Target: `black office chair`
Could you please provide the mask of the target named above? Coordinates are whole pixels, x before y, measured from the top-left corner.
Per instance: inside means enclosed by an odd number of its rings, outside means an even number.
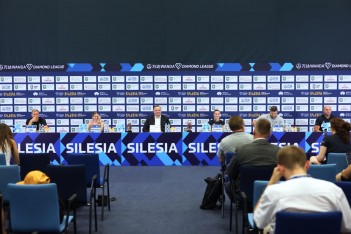
[[[95,231],[97,231],[97,219],[95,199],[95,190],[94,183],[95,185],[96,175],[92,179],[91,186],[94,186],[90,190],[89,198],[87,195],[86,176],[86,169],[85,165],[48,165],[47,170],[47,175],[49,176],[52,183],[56,183],[58,190],[59,195],[62,200],[66,202],[72,194],[76,194],[76,199],[73,207],[74,217],[76,217],[76,211],[78,207],[83,206],[89,206],[89,233],[91,233],[92,207],[94,208],[95,227]],[[76,232],[76,223],[75,221],[74,226]]]
[[[37,170],[41,171],[46,174],[47,167],[50,163],[50,155],[46,153],[21,153],[19,154],[20,160],[20,170],[21,180],[23,180],[29,171]]]

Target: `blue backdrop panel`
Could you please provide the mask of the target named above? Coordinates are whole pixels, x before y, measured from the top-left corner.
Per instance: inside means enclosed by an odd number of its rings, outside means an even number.
[[[144,133],[140,134],[136,133],[122,133],[121,147],[123,156],[122,165],[161,166],[165,166],[182,165],[182,159],[181,155],[182,149],[182,140],[181,133]]]
[[[61,155],[60,146],[60,133],[53,133],[49,135],[36,133],[29,133],[27,134],[14,134],[14,138],[17,143],[18,147],[19,153],[48,153],[53,164],[59,164],[60,162],[60,153]]]
[[[65,158],[68,153],[98,153],[101,166],[107,164],[115,165],[121,165],[120,148],[120,134],[112,134],[90,133],[61,133],[61,148],[62,162],[66,163],[65,162]]]
[[[278,146],[283,147],[289,145],[295,145],[300,147],[303,149],[305,149],[305,133],[303,132],[273,132],[271,136],[269,137],[268,141],[272,143],[276,143]]]
[[[220,165],[218,159],[216,155],[218,148],[218,144],[222,138],[228,135],[228,133],[191,133],[183,132],[183,165],[211,165],[215,166]]]
[[[320,142],[323,140],[324,136],[322,133],[318,132],[307,132],[305,138],[306,145],[305,146],[305,151],[308,157],[318,154],[320,145]]]

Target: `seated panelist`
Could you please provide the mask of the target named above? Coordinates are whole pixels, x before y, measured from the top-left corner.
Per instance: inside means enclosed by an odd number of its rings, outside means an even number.
[[[220,125],[222,129],[222,131],[224,131],[224,127],[225,123],[224,121],[220,119],[221,114],[219,110],[217,109],[215,109],[213,115],[213,119],[209,120],[208,124],[211,126],[211,131],[213,131],[214,124],[215,126],[216,124],[218,128],[218,125]]]
[[[92,120],[88,123],[88,127],[89,133],[90,131],[91,133],[93,125],[95,128],[96,126],[100,127],[99,131],[102,132],[103,132],[104,128],[104,123],[105,122],[101,121],[101,117],[97,111],[94,111],[92,114]]]
[[[161,108],[159,105],[155,105],[153,108],[153,112],[154,114],[148,117],[145,122],[142,131],[145,132],[165,132],[165,124],[170,124],[169,118],[166,116],[161,114]]]

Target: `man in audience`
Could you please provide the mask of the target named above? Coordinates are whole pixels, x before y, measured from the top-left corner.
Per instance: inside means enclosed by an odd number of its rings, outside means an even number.
[[[229,121],[228,123],[230,128],[232,132],[233,133],[229,135],[222,139],[219,145],[217,154],[219,158],[220,163],[224,163],[226,155],[229,151],[235,153],[237,149],[241,147],[241,146],[252,142],[253,138],[252,134],[245,133],[245,124],[243,119],[239,116],[232,116]]]
[[[269,120],[272,126],[279,125],[279,126],[283,126],[284,124],[284,119],[278,115],[278,110],[276,106],[272,106],[271,105],[269,114],[264,114],[259,117],[255,120],[253,122],[253,126],[255,127],[257,120],[261,119],[262,118]]]
[[[288,146],[281,149],[277,155],[277,166],[274,170],[271,178],[254,211],[254,220],[258,228],[263,229],[270,232],[274,232],[275,224],[275,219],[276,213],[280,211],[307,212],[317,212],[338,211],[342,211],[342,225],[341,232],[351,232],[351,212],[350,207],[344,193],[341,188],[330,182],[312,178],[306,173],[309,167],[309,163],[304,152],[300,147],[294,146]],[[287,182],[278,183],[282,176]]]
[[[276,155],[280,148],[279,147],[268,142],[267,138],[271,135],[271,124],[269,120],[262,118],[257,120],[256,126],[253,133],[254,135],[254,141],[251,143],[242,146],[237,150],[236,154],[232,159],[227,168],[227,173],[235,182],[235,187],[239,189],[239,173],[241,165],[262,166],[272,166],[276,165]]]
[[[323,109],[323,114],[317,117],[316,122],[315,120],[314,131],[316,132],[320,132],[325,131],[330,132],[330,122],[333,117],[335,117],[331,114],[332,112],[332,111],[331,107],[326,105]]]

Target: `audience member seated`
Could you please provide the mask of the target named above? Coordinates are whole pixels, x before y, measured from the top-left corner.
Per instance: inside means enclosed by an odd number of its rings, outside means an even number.
[[[213,115],[213,119],[209,120],[208,123],[211,127],[211,132],[212,130],[213,125],[220,125],[222,127],[222,131],[224,131],[224,127],[225,123],[224,121],[220,119],[221,114],[219,110],[217,109],[215,109]]]
[[[264,118],[262,118],[257,120],[255,129],[253,133],[254,137],[254,142],[244,145],[237,149],[236,154],[232,159],[227,167],[227,173],[235,182],[235,187],[239,189],[239,170],[242,165],[261,166],[265,166],[276,165],[276,155],[280,148],[279,147],[268,142],[267,138],[271,135],[271,122]]]
[[[244,132],[245,127],[244,120],[239,116],[232,116],[229,120],[228,124],[232,132],[233,133],[229,135],[222,139],[219,145],[217,154],[219,158],[220,163],[224,163],[226,155],[229,152],[234,152],[243,145],[247,144],[252,142],[253,138],[254,137],[250,134]]]
[[[17,145],[13,137],[10,127],[3,123],[0,123],[0,153],[5,153],[6,163],[6,165],[19,164],[19,154],[18,150]]]
[[[350,165],[345,169],[341,171],[341,172],[336,175],[336,181],[351,181],[351,165]]]
[[[274,233],[276,213],[280,211],[307,212],[317,212],[342,211],[342,228],[341,232],[351,232],[351,211],[346,197],[341,188],[330,182],[313,178],[306,174],[310,164],[304,152],[304,150],[296,146],[288,146],[281,149],[277,155],[277,166],[274,170],[271,178],[254,211],[254,220],[258,228],[265,229],[271,233]],[[278,183],[282,176],[287,182]]]
[[[350,153],[351,149],[350,134],[351,126],[349,123],[338,117],[336,117],[331,120],[331,129],[332,135],[326,135],[322,141],[320,146],[319,155],[310,157],[310,162],[314,164],[318,164],[325,163],[327,158],[326,158],[329,153]]]

